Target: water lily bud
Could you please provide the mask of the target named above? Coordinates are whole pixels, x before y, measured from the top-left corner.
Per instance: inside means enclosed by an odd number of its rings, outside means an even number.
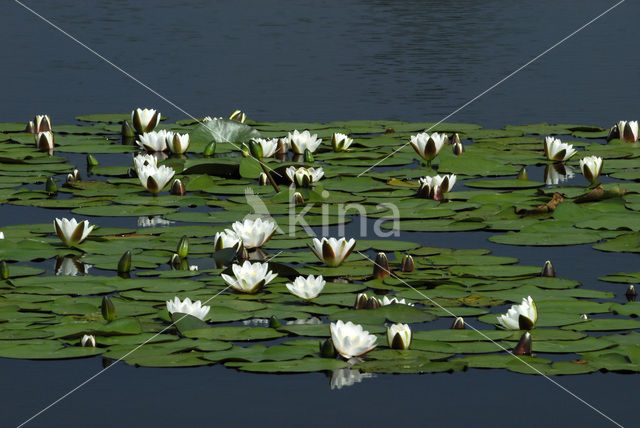
[[[462,154],[465,151],[464,148],[463,144],[460,142],[456,142],[458,143],[454,143],[453,146],[452,150],[454,154],[455,155],[457,156]]]
[[[286,155],[287,151],[288,151],[286,142],[285,141],[283,138],[279,138],[277,144],[276,154],[279,155]]]
[[[246,114],[240,110],[234,110],[229,117],[230,120],[233,120],[241,123],[245,123],[246,119]]]
[[[359,293],[356,298],[354,306],[356,310],[359,309],[364,309],[367,305],[369,299],[367,295],[364,293]]]
[[[528,174],[526,169],[527,168],[523,166],[519,172],[517,178],[519,180],[528,180]]]
[[[178,254],[173,253],[169,261],[169,264],[173,270],[179,270],[181,265],[181,259]]]
[[[168,135],[167,146],[172,153],[177,154],[184,154],[188,149],[190,145],[190,136],[188,133],[180,134],[176,132],[172,135],[174,136]]]
[[[203,154],[208,157],[211,156],[215,155],[216,145],[215,141],[211,141],[205,148]]]
[[[126,139],[130,139],[135,137],[136,136],[136,132],[135,130],[129,121],[125,120],[122,124],[121,129],[121,136]]]
[[[617,124],[615,125],[614,125],[610,128],[606,141],[610,141],[614,139],[620,139],[620,135]]]
[[[525,355],[530,356],[532,353],[532,341],[531,336],[529,332],[525,332],[521,337],[517,345],[514,350],[514,355]]]
[[[334,151],[337,152],[346,151],[353,142],[353,139],[348,137],[346,134],[338,133],[334,133],[332,137],[332,146]]]
[[[25,129],[25,132],[34,134],[37,133],[36,130],[35,126],[33,121],[29,121]]]
[[[381,307],[382,306],[380,300],[373,296],[369,298],[365,307],[363,308],[366,309],[376,309]]]
[[[84,335],[81,340],[81,346],[84,347],[95,347],[96,345],[95,337],[92,335]]]
[[[601,157],[591,156],[583,158],[579,162],[580,166],[583,176],[592,184],[597,180],[600,175],[602,171],[603,161]]]
[[[52,131],[52,128],[51,121],[48,115],[36,115],[34,119],[34,125],[36,133],[51,131]]]
[[[94,167],[99,165],[98,161],[94,155],[92,154],[87,154],[86,160],[87,164],[90,167]]]
[[[415,268],[413,259],[411,255],[404,255],[401,264],[401,271],[404,272],[412,272]]]
[[[262,145],[257,142],[253,140],[251,140],[248,144],[250,155],[257,159],[262,159],[263,157],[263,150]]]
[[[0,262],[0,278],[4,280],[8,279],[10,274],[9,272],[9,268],[6,262],[4,260]]]
[[[580,317],[581,320],[588,320],[588,318],[587,314],[581,314]]]
[[[411,343],[412,337],[412,332],[408,324],[404,324],[398,323],[399,324],[394,324],[387,328],[387,336],[388,346],[393,349],[402,350],[409,349]]]
[[[119,261],[118,264],[118,268],[117,266],[118,273],[126,273],[130,271],[131,269],[131,251],[127,250],[122,256]]]
[[[299,192],[295,192],[293,196],[293,201],[296,206],[304,205],[305,202],[303,197],[301,193]]]
[[[304,154],[304,161],[308,163],[312,163],[314,162],[314,158],[313,154],[309,149],[305,149]]]
[[[141,134],[147,132],[151,132],[158,124],[161,118],[161,116],[159,112],[153,109],[142,109],[138,108],[132,112],[131,122],[137,133]]]
[[[544,265],[540,276],[545,277],[556,277],[554,268],[552,264],[549,260],[547,260]]]
[[[35,141],[37,148],[41,151],[49,151],[53,150],[54,146],[54,135],[50,130],[45,132],[41,132],[37,133],[35,137]]]
[[[630,284],[627,289],[625,293],[625,295],[628,301],[635,301],[637,294],[635,287],[633,284]]]
[[[251,156],[251,151],[249,145],[246,143],[242,143],[240,149],[243,156],[243,157],[247,157]]]
[[[177,249],[177,253],[179,257],[183,259],[187,257],[188,256],[189,248],[189,241],[187,236],[183,235],[178,244]]]
[[[271,316],[269,320],[269,327],[272,328],[276,329],[281,327],[282,324],[281,323],[279,319],[275,316]]]
[[[388,259],[385,253],[379,252],[374,262],[373,273],[374,278],[382,279],[389,275],[390,269]]]
[[[114,320],[116,311],[113,303],[108,296],[104,296],[102,300],[101,309],[102,315],[105,320],[110,322]]]
[[[319,344],[319,352],[321,357],[324,358],[335,358],[336,354],[335,348],[333,343],[331,339],[325,339],[327,340],[320,341]]]
[[[620,139],[626,142],[637,142],[639,134],[639,128],[638,121],[620,121],[618,124],[618,130],[620,135]]]
[[[55,180],[54,177],[48,177],[48,178],[45,185],[45,190],[48,195],[53,195],[57,194],[58,190],[58,188]]]
[[[452,136],[451,140],[451,144],[454,145],[458,144],[462,144],[458,133],[454,133]]]
[[[451,329],[465,329],[465,323],[463,318],[461,317],[456,317],[451,327]]]
[[[174,195],[183,196],[186,194],[186,190],[183,184],[180,179],[176,179],[173,183],[170,190],[170,193]]]
[[[262,186],[264,186],[268,184],[268,178],[266,174],[267,173],[261,172],[258,179],[258,184]]]

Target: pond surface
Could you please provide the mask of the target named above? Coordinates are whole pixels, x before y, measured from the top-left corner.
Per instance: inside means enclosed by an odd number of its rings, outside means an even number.
[[[321,121],[381,118],[410,121],[438,121],[615,3],[609,2],[540,2],[525,5],[502,1],[406,2],[318,2],[313,5],[250,1],[235,5],[194,2],[154,2],[154,7],[124,2],[87,3],[57,2],[55,8],[32,2],[28,5],[196,117],[225,115],[240,107],[255,121]],[[606,426],[608,421],[542,377],[495,370],[423,375],[379,375],[343,389],[331,389],[329,379],[322,374],[282,375],[248,374],[216,366],[190,369],[137,369],[120,363],[36,419],[34,426],[82,425],[121,426],[182,424],[288,426],[306,425],[427,424],[436,426],[505,425]],[[478,123],[487,128],[538,122],[591,124],[606,127],[621,119],[638,119],[638,108],[637,5],[626,2],[447,121]],[[186,116],[74,43],[16,4],[8,4],[4,12],[5,39],[12,49],[11,66],[0,70],[4,100],[0,120],[22,122],[46,111],[57,124],[71,123],[78,114],[127,111],[133,106],[157,107],[173,121]],[[599,252],[586,245],[566,247],[512,247],[488,242],[486,232],[418,233],[400,235],[434,247],[491,249],[493,255],[517,257],[523,265],[540,265],[547,259],[553,260],[560,277],[578,280],[589,289],[612,291],[611,285],[597,280],[598,276],[634,269],[637,255]],[[0,374],[5,380],[0,408],[6,425],[17,425],[103,368],[98,358],[65,361],[0,360]],[[553,378],[623,425],[633,426],[633,392],[638,375],[596,374]],[[53,211],[29,207],[1,206],[3,224],[50,223]],[[93,220],[104,226],[136,227],[136,218],[101,218]],[[80,166],[83,156],[65,155]],[[624,303],[624,294],[617,292],[613,302]]]

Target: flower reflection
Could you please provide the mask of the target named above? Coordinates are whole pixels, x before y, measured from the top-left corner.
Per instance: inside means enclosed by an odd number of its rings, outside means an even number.
[[[69,276],[86,275],[89,273],[89,269],[93,267],[92,265],[83,263],[79,261],[73,256],[69,256],[65,257],[57,257],[54,268],[56,276]]]
[[[298,319],[286,321],[285,325],[317,325],[322,324],[322,320],[320,318],[314,317],[309,317],[311,318],[303,319]]]
[[[574,173],[573,168],[569,166],[562,163],[554,163],[545,167],[544,175],[545,183],[548,185],[556,185],[564,181],[572,179],[574,177]]]
[[[168,226],[175,222],[164,219],[161,215],[157,215],[152,217],[146,216],[138,217],[137,222],[137,226],[145,228],[148,227]]]
[[[365,379],[377,377],[374,373],[362,373],[358,370],[355,370],[347,368],[342,368],[344,369],[334,370],[331,375],[330,382],[331,390],[337,389],[341,389],[361,382]]]

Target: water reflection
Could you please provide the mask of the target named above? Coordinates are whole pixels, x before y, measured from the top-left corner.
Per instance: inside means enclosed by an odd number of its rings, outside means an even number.
[[[58,256],[55,262],[54,271],[55,269],[55,275],[60,276],[68,276],[87,275],[89,271],[93,266],[79,261],[76,257],[70,256],[62,257]]]
[[[146,216],[138,217],[137,222],[137,226],[145,228],[147,227],[168,226],[175,222],[164,219],[161,215],[157,215],[152,217]]]
[[[298,319],[286,321],[286,325],[317,325],[322,324],[322,320],[316,317],[311,317],[307,319]]]
[[[338,389],[338,390],[361,382],[365,379],[373,378],[377,376],[373,373],[363,373],[358,370],[354,370],[349,368],[342,368],[344,369],[335,370],[331,373],[330,382],[330,386],[331,390]]]
[[[571,166],[566,165],[563,163],[555,163],[546,165],[544,173],[544,180],[547,185],[556,185],[567,180],[572,179],[575,175]]]

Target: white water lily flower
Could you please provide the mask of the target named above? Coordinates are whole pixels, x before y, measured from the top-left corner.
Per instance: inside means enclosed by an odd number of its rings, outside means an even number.
[[[261,146],[262,152],[262,157],[272,157],[276,152],[278,148],[278,138],[267,139],[259,138],[255,138],[251,141],[253,141]]]
[[[157,167],[157,158],[154,156],[150,154],[140,154],[134,157],[134,167],[137,171],[145,166],[150,165]]]
[[[358,370],[347,368],[342,368],[344,369],[334,370],[331,375],[330,384],[331,390],[338,389],[354,385],[355,383],[359,383],[366,379],[375,377],[375,373],[365,372],[363,373]]]
[[[242,265],[234,264],[232,268],[235,278],[225,274],[221,274],[226,283],[232,288],[238,291],[248,293],[255,293],[275,278],[278,275],[270,271],[268,263],[259,263],[261,262],[252,263],[246,259]]]
[[[440,188],[443,193],[450,192],[453,188],[456,182],[457,178],[455,174],[448,174],[443,176],[437,175],[433,177],[428,176],[419,179],[420,188],[419,193],[423,191],[427,187],[430,189],[436,186]]]
[[[418,155],[427,161],[428,165],[436,157],[444,145],[448,138],[445,134],[439,134],[435,132],[430,135],[426,132],[424,132],[410,137],[410,143]]]
[[[560,163],[554,163],[554,164],[546,166],[544,173],[544,177],[546,185],[556,185],[562,182],[570,179],[574,177],[574,172],[571,166]]]
[[[572,157],[576,152],[576,151],[571,144],[563,143],[558,139],[552,136],[546,136],[544,143],[544,153],[548,160],[557,161],[565,161]]]
[[[613,125],[615,129],[617,126],[617,130],[616,137],[626,142],[634,142],[638,141],[639,135],[639,130],[638,121],[620,121],[617,125]]]
[[[225,248],[237,248],[241,243],[241,239],[232,229],[226,229],[221,232],[216,232],[214,239],[214,252]]]
[[[376,336],[363,329],[362,325],[355,324],[350,321],[346,323],[340,320],[335,323],[331,323],[330,326],[332,342],[336,350],[343,358],[347,359],[360,356],[370,351],[376,347]]]
[[[293,295],[305,300],[310,300],[316,297],[320,294],[326,283],[326,282],[321,275],[315,277],[310,275],[306,278],[300,276],[295,279],[293,283],[287,283],[286,286]]]
[[[237,221],[232,224],[232,227],[234,231],[242,241],[245,248],[250,249],[260,247],[269,240],[274,233],[277,227],[275,221],[268,219],[263,221],[260,217],[254,220],[246,219],[243,221],[245,222]]]
[[[296,186],[301,187],[307,187],[320,180],[324,175],[323,168],[303,167],[296,168],[295,166],[289,166],[285,171],[291,182],[296,184]]]
[[[50,131],[43,131],[45,132],[40,132],[35,135],[35,143],[37,148],[42,151],[51,151],[54,147],[54,134]]]
[[[138,133],[151,132],[156,127],[159,122],[161,117],[160,113],[153,109],[142,109],[138,108],[132,112],[131,120],[134,127]]]
[[[409,349],[411,343],[412,337],[412,333],[411,329],[408,324],[397,323],[392,325],[387,328],[387,336],[388,346],[393,349],[397,349],[404,350]]]
[[[355,246],[356,242],[352,237],[348,242],[345,238],[338,239],[332,238],[327,239],[323,237],[321,241],[316,238],[313,239],[313,246],[309,246],[316,256],[328,266],[333,267],[339,266],[351,252]]]
[[[186,152],[189,147],[190,143],[190,136],[187,132],[186,134],[172,133],[170,141],[169,138],[169,134],[167,134],[167,146],[170,151],[175,154],[182,154]]]
[[[159,167],[152,165],[147,165],[137,170],[139,180],[146,189],[153,194],[160,192],[170,181],[176,172],[173,169],[164,165]]]
[[[163,130],[159,131],[146,132],[140,135],[136,143],[139,147],[148,151],[149,152],[161,152],[167,149],[167,131]]]
[[[336,152],[347,151],[350,146],[353,142],[353,139],[348,137],[346,134],[340,133],[334,133],[332,137],[332,142],[333,150]]]
[[[297,130],[294,130],[294,132],[288,134],[288,139],[295,154],[304,154],[305,150],[309,150],[311,153],[315,152],[318,147],[321,143],[322,139],[317,138],[317,134],[311,134],[307,129],[301,133]]]
[[[192,302],[187,296],[182,303],[178,297],[179,296],[175,296],[173,301],[170,300],[166,302],[167,309],[170,314],[178,313],[191,315],[199,319],[204,321],[205,317],[206,317],[210,310],[210,306],[203,306],[200,300]]]
[[[385,306],[393,304],[402,304],[410,306],[414,306],[414,304],[413,303],[409,303],[404,299],[399,299],[396,297],[392,297],[390,300],[387,296],[383,296],[381,299],[377,299],[381,306]]]
[[[96,345],[95,337],[92,335],[84,335],[81,340],[81,346],[84,347],[95,347]]]
[[[603,161],[601,157],[591,156],[581,159],[579,162],[582,173],[587,180],[593,183],[597,180],[600,175],[602,171]]]
[[[88,236],[95,226],[89,224],[88,219],[78,223],[75,218],[70,219],[64,218],[60,219],[56,218],[54,221],[54,228],[58,236],[65,245],[70,246],[77,245],[83,242]]]
[[[513,305],[506,314],[498,316],[497,319],[500,325],[504,328],[510,330],[531,330],[535,325],[537,321],[537,308],[531,296],[526,297],[528,298],[523,298],[521,305]]]
[[[48,131],[52,131],[52,127],[50,118],[49,116],[45,114],[46,115],[36,115],[34,121],[34,129],[36,133],[44,132]]]

